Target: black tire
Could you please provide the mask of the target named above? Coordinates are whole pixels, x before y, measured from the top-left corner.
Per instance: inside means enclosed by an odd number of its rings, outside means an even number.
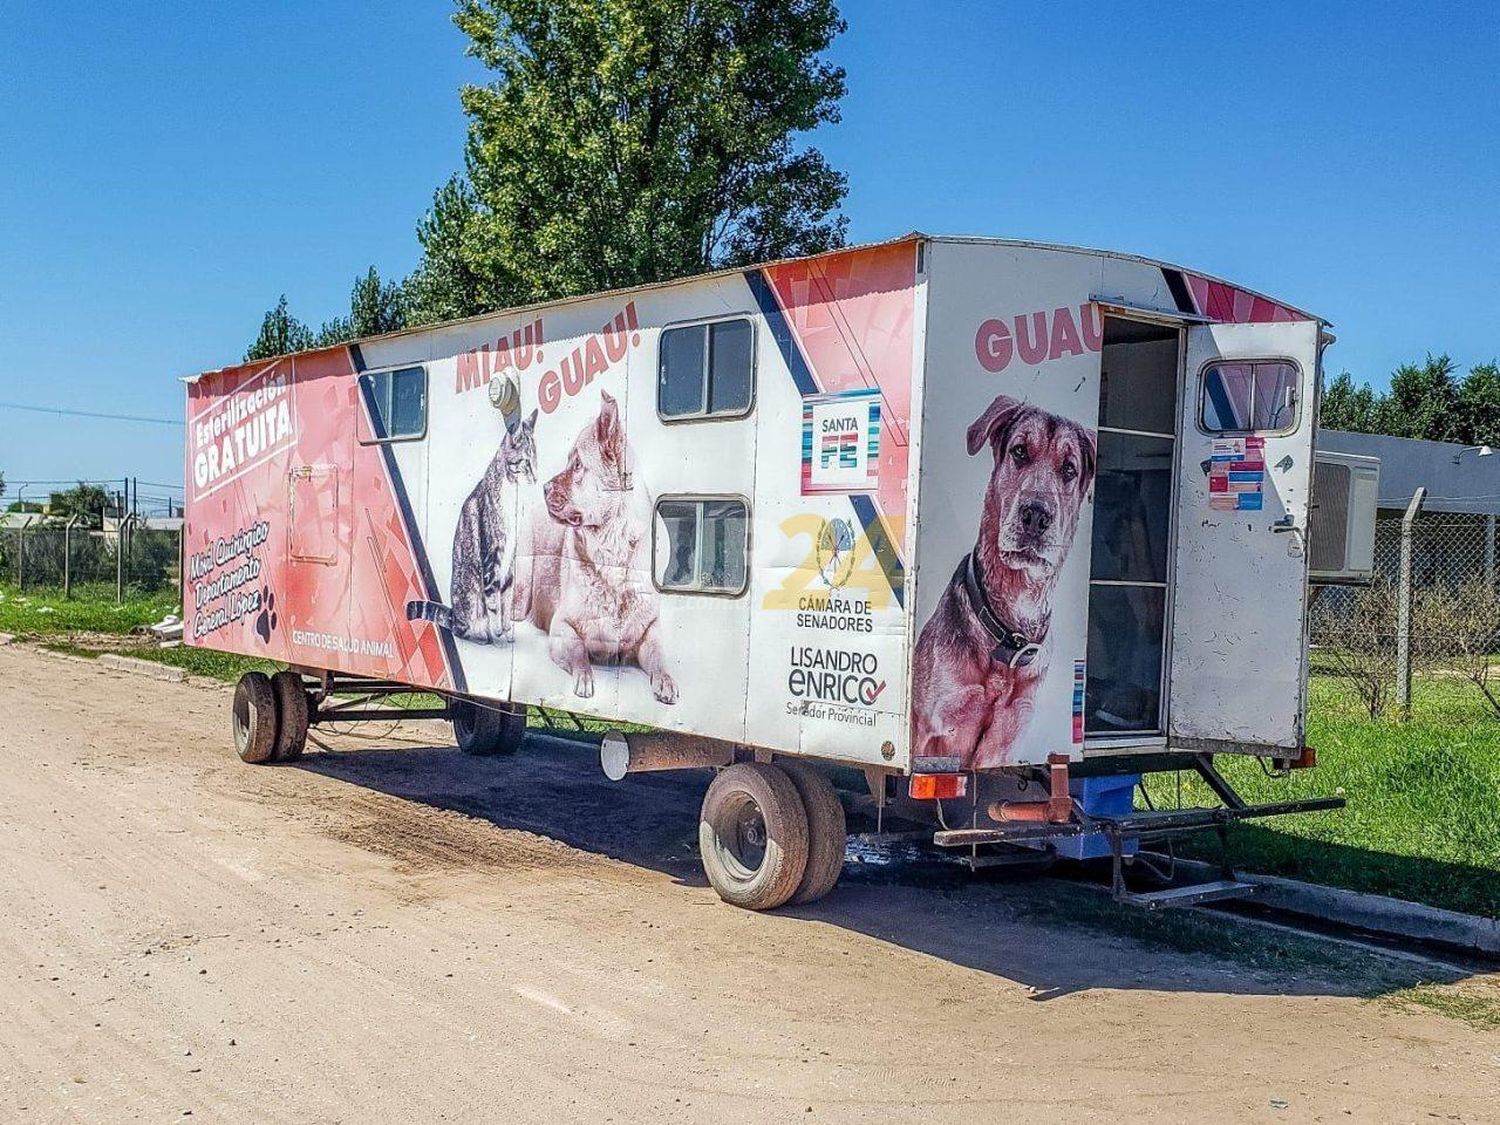
[[[526,726],[526,712],[524,708],[512,710],[478,704],[465,700],[454,700],[451,704],[452,723],[456,742],[463,753],[478,756],[510,755],[519,749],[524,738]]]
[[[804,873],[797,889],[788,901],[793,905],[811,903],[824,897],[835,887],[842,873],[847,844],[847,828],[844,808],[833,785],[824,772],[802,761],[779,761],[775,764],[790,777],[804,805],[808,821],[808,857]]]
[[[272,760],[276,748],[277,722],[275,693],[270,678],[262,672],[252,671],[242,675],[236,686],[231,709],[232,734],[235,748],[242,761],[252,764],[260,764]]]
[[[290,671],[281,671],[271,677],[277,711],[277,734],[273,756],[276,761],[294,761],[301,757],[305,748],[309,725],[310,711],[309,699],[300,674]]]
[[[808,854],[808,818],[796,787],[788,775],[770,764],[740,763],[721,770],[710,785],[703,802],[699,830],[700,857],[708,880],[723,901],[749,910],[770,910],[785,904],[797,890],[806,869]]]

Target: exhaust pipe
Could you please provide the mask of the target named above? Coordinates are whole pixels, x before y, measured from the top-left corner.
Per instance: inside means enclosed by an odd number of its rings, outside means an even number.
[[[610,731],[602,737],[600,753],[602,770],[611,781],[619,781],[631,773],[726,766],[733,763],[736,745],[725,741],[668,732],[630,733]]]

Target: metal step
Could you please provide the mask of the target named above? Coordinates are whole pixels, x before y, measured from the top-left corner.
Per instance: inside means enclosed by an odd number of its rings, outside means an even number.
[[[1223,879],[1203,883],[1171,887],[1160,890],[1142,893],[1122,892],[1116,896],[1118,901],[1148,910],[1196,905],[1205,902],[1227,899],[1247,897],[1256,893],[1259,889],[1258,885],[1233,879]]]

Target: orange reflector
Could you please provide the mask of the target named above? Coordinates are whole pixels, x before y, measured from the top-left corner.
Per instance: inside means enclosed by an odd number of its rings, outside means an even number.
[[[1305,746],[1301,748],[1299,756],[1295,758],[1276,759],[1275,764],[1282,768],[1290,770],[1315,768],[1317,764],[1317,752],[1314,748]]]
[[[917,800],[958,798],[965,795],[967,791],[967,774],[913,774],[910,779],[909,792],[911,798]]]

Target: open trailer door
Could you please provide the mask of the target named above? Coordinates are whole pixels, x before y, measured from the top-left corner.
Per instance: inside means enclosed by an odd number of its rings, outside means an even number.
[[[1307,541],[1321,325],[1316,319],[1278,322],[1198,325],[1187,328],[1185,393],[1182,397],[1181,461],[1173,589],[1168,724],[1171,745],[1205,751],[1250,751],[1268,746],[1297,749],[1303,742]]]

